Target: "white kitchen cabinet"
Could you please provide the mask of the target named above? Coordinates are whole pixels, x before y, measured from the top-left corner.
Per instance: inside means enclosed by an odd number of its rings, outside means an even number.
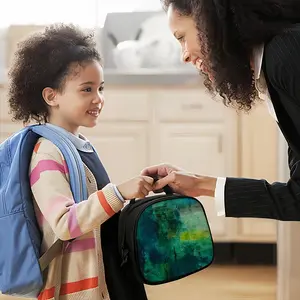
[[[185,87],[158,89],[151,91],[151,98],[155,105],[155,110],[157,119],[162,122],[197,122],[204,123],[208,122],[213,123],[224,122],[226,116],[224,108],[220,101],[214,100],[212,98],[206,91],[203,86],[198,86],[189,88]]]
[[[107,170],[111,180],[116,183],[120,183],[123,181],[139,175],[142,169],[149,164],[149,125],[150,115],[148,93],[143,90],[120,89],[109,89],[105,94],[105,102],[103,110],[100,117],[98,125],[92,129],[86,128],[81,131],[93,144],[97,150],[103,163]]]
[[[181,167],[194,173],[212,175],[217,176],[225,173],[225,154],[223,150],[223,143],[222,126],[219,124],[161,124],[160,135],[160,142],[159,146],[160,152],[159,160],[168,162]],[[205,209],[211,227],[212,233],[215,239],[226,238],[230,230],[229,230],[228,226],[231,220],[216,216],[216,211],[214,205],[214,200],[211,198],[200,197],[199,199]]]
[[[235,130],[236,126],[232,126],[233,118],[229,122],[226,120],[228,116],[222,104],[216,101],[212,100],[210,95],[205,92],[204,88],[199,88],[185,89],[159,90],[151,95],[155,100],[155,111],[157,127],[156,162],[167,162],[181,167],[191,172],[202,175],[223,176],[230,173],[236,175],[234,171],[235,163],[229,165],[228,162],[232,161],[236,159],[236,154],[234,148],[236,137]],[[213,198],[205,197],[199,198],[205,209],[215,241],[225,241],[231,239],[233,233],[235,220],[217,216]],[[228,151],[227,134],[231,130],[231,138],[232,142],[230,147],[234,151]]]
[[[118,184],[133,177],[138,176],[143,168],[147,166],[148,162],[148,151],[147,147],[148,137],[146,124],[138,124],[131,122],[126,123],[122,122],[108,123],[100,123],[98,126],[92,129],[85,129],[81,132],[86,135],[93,144],[97,151],[103,164],[105,167],[112,182]]]
[[[148,123],[151,119],[151,103],[149,97],[149,91],[145,89],[130,88],[118,89],[114,89],[106,88],[104,93],[105,99],[103,110],[100,117],[100,125],[102,121],[116,122],[117,124],[122,121],[131,122],[147,121]]]

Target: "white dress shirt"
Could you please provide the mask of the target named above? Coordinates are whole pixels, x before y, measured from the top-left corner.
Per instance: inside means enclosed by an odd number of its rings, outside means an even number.
[[[264,100],[272,117],[277,121],[276,114],[272,103],[270,97],[266,83],[265,78],[261,69],[262,67],[263,55],[264,51],[264,47],[263,45],[253,50],[254,66],[255,85],[261,99]],[[215,192],[215,206],[218,216],[225,216],[225,190],[226,178],[218,177],[217,180]]]

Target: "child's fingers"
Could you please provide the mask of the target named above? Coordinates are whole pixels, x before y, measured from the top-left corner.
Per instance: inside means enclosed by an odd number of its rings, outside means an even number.
[[[146,182],[144,183],[144,187],[148,192],[148,193],[153,190],[153,186],[150,184]]]
[[[146,197],[149,193],[149,191],[146,187],[145,189],[144,187],[143,192],[144,197]]]
[[[137,199],[141,199],[145,197],[149,194],[149,192],[145,187],[141,187],[137,193],[135,198]]]
[[[151,177],[147,176],[143,176],[144,181],[151,185],[152,186],[154,182],[154,179]]]

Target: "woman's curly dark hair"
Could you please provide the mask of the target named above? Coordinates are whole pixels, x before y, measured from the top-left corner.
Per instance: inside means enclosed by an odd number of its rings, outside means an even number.
[[[293,24],[300,22],[300,0],[161,0],[163,6],[166,11],[171,4],[181,15],[192,17],[195,23],[199,33],[199,42],[204,66],[212,76],[215,82],[211,82],[205,74],[204,84],[212,94],[218,93],[223,99],[224,104],[227,106],[231,105],[238,109],[249,111],[257,97],[257,93],[255,88],[254,75],[250,65],[250,59],[252,54],[253,48],[269,41],[277,34]]]
[[[65,80],[72,70],[70,68],[75,63],[81,65],[89,61],[95,60],[100,62],[100,55],[97,50],[95,42],[92,33],[86,34],[74,25],[55,24],[48,27],[42,32],[37,32],[18,44],[18,49],[15,54],[14,60],[11,68],[9,72],[9,87],[8,98],[10,109],[14,120],[26,123],[32,120],[40,122],[46,122],[48,117],[48,107],[42,96],[42,92],[45,87],[50,87],[61,92],[63,91]]]

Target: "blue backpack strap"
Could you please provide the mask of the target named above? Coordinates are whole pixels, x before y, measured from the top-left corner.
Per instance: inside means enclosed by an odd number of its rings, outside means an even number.
[[[88,198],[86,183],[86,177],[83,164],[80,156],[77,150],[71,141],[67,138],[59,131],[45,125],[32,125],[32,131],[45,138],[49,140],[59,148],[63,155],[66,161],[67,165],[69,169],[70,178],[70,182],[71,188],[75,202],[77,203]]]
[[[87,199],[88,195],[86,184],[86,177],[84,168],[83,163],[79,154],[76,148],[71,141],[62,134],[59,130],[55,130],[55,128],[44,125],[31,125],[31,130],[37,134],[49,140],[59,148],[62,153],[67,164],[69,170],[70,180],[70,184],[73,196],[76,203],[78,203],[83,200]],[[58,240],[40,257],[39,261],[40,267],[42,271],[47,267],[54,258],[62,252],[63,246],[63,241]]]

